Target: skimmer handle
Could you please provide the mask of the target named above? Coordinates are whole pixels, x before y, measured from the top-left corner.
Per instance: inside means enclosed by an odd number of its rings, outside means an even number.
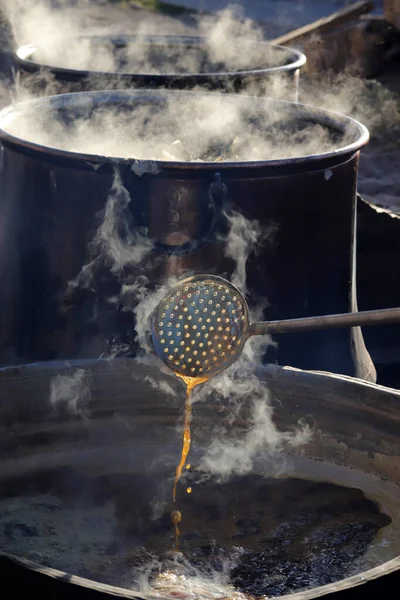
[[[289,333],[303,331],[312,331],[325,330],[333,328],[342,328],[358,326],[364,326],[383,325],[393,323],[400,323],[400,308],[386,309],[349,313],[302,318],[273,321],[255,322],[250,325],[249,332],[249,336],[257,335]]]

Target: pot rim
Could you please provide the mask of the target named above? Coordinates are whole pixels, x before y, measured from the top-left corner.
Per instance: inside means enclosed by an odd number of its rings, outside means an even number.
[[[219,94],[219,98],[226,97],[237,103],[249,102],[265,110],[270,106],[279,106],[284,108],[288,113],[306,117],[342,133],[348,128],[352,128],[358,136],[352,143],[318,154],[310,154],[293,158],[251,161],[200,162],[153,160],[126,158],[68,151],[35,143],[11,134],[4,128],[6,121],[16,117],[24,111],[35,111],[51,110],[63,108],[82,107],[88,108],[88,100],[92,102],[92,106],[98,105],[113,104],[125,99],[147,101],[152,102],[174,97],[211,98],[208,92],[201,92],[166,90],[106,90],[104,91],[78,92],[38,98],[25,101],[3,108],[0,112],[0,140],[18,147],[70,161],[82,161],[97,167],[107,163],[113,165],[119,164],[132,166],[149,164],[152,168],[148,171],[153,173],[172,169],[201,171],[214,170],[222,171],[238,167],[251,168],[269,167],[282,168],[290,166],[297,167],[311,162],[317,162],[354,154],[369,142],[369,130],[362,124],[353,118],[340,113],[320,108],[315,106],[275,99],[233,94]]]
[[[19,65],[30,70],[49,69],[56,74],[63,75],[72,75],[83,78],[92,75],[110,77],[130,78],[135,77],[150,78],[154,81],[168,79],[190,78],[194,81],[206,78],[229,78],[239,76],[253,76],[283,72],[292,72],[303,67],[307,61],[306,56],[300,51],[284,46],[273,44],[267,41],[253,43],[264,48],[271,47],[281,52],[285,52],[291,55],[292,61],[288,64],[280,66],[238,71],[214,71],[202,73],[194,73],[186,72],[181,74],[167,73],[120,73],[113,71],[107,71],[66,68],[44,63],[37,62],[31,59],[32,54],[43,44],[37,43],[26,44],[16,49],[15,58]],[[206,37],[198,36],[176,35],[106,35],[85,35],[65,39],[86,39],[97,40],[108,39],[114,43],[136,39],[145,43],[158,43],[164,41],[171,45],[178,43],[201,46],[205,43]]]
[[[0,552],[0,555],[27,569],[40,573],[45,576],[64,581],[68,581],[71,585],[75,585],[86,588],[104,594],[108,594],[112,597],[148,600],[170,600],[169,596],[154,596],[150,594],[145,594],[116,586],[99,582],[53,568],[43,566],[33,561],[11,554]],[[301,591],[276,597],[280,600],[310,600],[363,585],[366,585],[381,576],[394,573],[400,569],[400,556],[359,574],[348,577],[332,583]]]

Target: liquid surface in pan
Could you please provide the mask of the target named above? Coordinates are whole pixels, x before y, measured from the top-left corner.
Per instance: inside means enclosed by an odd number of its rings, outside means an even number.
[[[0,550],[27,558],[41,564],[102,582],[156,594],[186,597],[195,591],[198,598],[276,596],[329,583],[377,564],[391,555],[390,537],[384,535],[393,525],[390,518],[358,488],[305,478],[269,478],[255,473],[235,478],[224,484],[212,479],[199,481],[191,470],[184,472],[184,487],[196,483],[193,495],[181,494],[179,504],[185,515],[180,541],[181,553],[167,552],[173,541],[170,514],[164,507],[170,502],[170,485],[159,486],[165,475],[113,471],[94,474],[95,469],[86,471],[78,464],[70,468],[52,468],[30,471],[2,479],[0,498]],[[309,473],[320,472],[321,464],[309,466]]]

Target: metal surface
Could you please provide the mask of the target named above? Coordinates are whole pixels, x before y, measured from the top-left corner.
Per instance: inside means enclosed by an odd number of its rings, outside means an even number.
[[[36,44],[27,44],[16,50],[14,61],[21,74],[39,75],[37,82],[29,80],[34,87],[40,86],[43,74],[53,76],[59,85],[59,91],[66,92],[88,91],[108,89],[141,88],[153,89],[160,88],[186,90],[204,86],[207,90],[239,92],[251,87],[253,93],[259,88],[261,94],[271,87],[271,94],[289,100],[297,100],[300,69],[306,64],[306,56],[299,51],[281,46],[272,46],[278,61],[285,55],[287,60],[279,66],[229,72],[222,71],[199,73],[169,73],[165,74],[149,73],[110,72],[64,68],[49,64],[42,64],[36,60],[35,54],[40,47]],[[184,52],[193,48],[201,50],[205,45],[204,38],[196,36],[165,36],[106,35],[102,36],[84,36],[76,40],[88,41],[94,47],[98,44],[112,45],[116,54],[132,43],[142,44],[142,49],[151,46],[172,48],[177,47]],[[271,45],[266,42],[257,42],[256,47],[265,48],[266,54],[271,52]],[[65,39],[66,46],[76,43],[74,39]]]
[[[178,382],[154,369],[126,360],[107,361],[76,361],[66,365],[60,362],[0,369],[1,425],[3,432],[0,445],[0,478],[13,476],[28,493],[37,469],[58,469],[66,475],[65,484],[74,482],[73,473],[85,472],[93,477],[114,473],[120,478],[137,469],[148,476],[160,493],[160,479],[154,475],[160,467],[166,478],[177,456],[167,448],[179,446],[176,425],[184,400],[183,388]],[[398,391],[344,377],[270,366],[258,372],[261,385],[268,388],[274,411],[273,419],[281,432],[297,426],[300,415],[312,428],[312,436],[307,442],[280,456],[273,454],[271,463],[278,467],[280,478],[287,471],[292,476],[301,477],[302,460],[314,461],[316,480],[336,482],[363,490],[367,497],[379,502],[385,512],[396,520],[395,505],[398,497],[381,496],[380,484],[396,491],[400,483],[398,465],[400,453],[398,430],[400,396]],[[94,600],[108,597],[141,598],[147,595],[107,585],[20,557],[13,558],[2,554],[0,558],[4,586],[10,584],[15,592],[36,592],[42,598],[78,598]],[[399,538],[391,548],[379,538],[375,547],[376,566],[345,579],[324,586],[285,596],[294,600],[304,600],[329,595],[332,600],[365,598],[369,594],[386,594],[389,585],[399,586]],[[254,396],[242,397],[240,417],[233,423],[229,397],[216,409],[214,396],[195,404],[192,427],[196,448],[200,451],[225,424],[230,423],[230,435],[245,435],[249,427]],[[89,393],[74,405],[68,403],[68,395],[60,395],[57,403],[51,403],[49,393],[53,385],[71,380],[77,372],[84,374]],[[86,507],[95,507],[104,500],[89,488],[78,487],[70,490],[76,503],[81,499]],[[144,485],[140,493],[141,500],[153,496]],[[24,512],[20,510],[17,517],[21,528],[24,523]],[[194,469],[202,452],[191,457]],[[134,511],[136,497],[132,497],[129,506]],[[366,488],[365,481],[376,483]],[[120,498],[115,498],[116,505],[120,507]]]
[[[255,335],[277,334],[359,326],[374,326],[400,322],[400,308],[378,310],[335,315],[327,315],[280,321],[267,321],[250,323],[247,302],[240,290],[223,278],[206,275],[196,275],[179,282],[158,305],[152,320],[152,336],[156,352],[166,365],[176,373],[188,377],[209,377],[224,370],[238,358],[248,338]]]
[[[124,310],[123,301],[110,305],[108,297],[117,297],[122,285],[146,273],[151,289],[169,278],[203,271],[231,278],[237,264],[228,254],[229,235],[235,216],[242,215],[248,224],[256,222],[262,233],[262,240],[246,261],[246,276],[250,307],[267,301],[263,316],[267,321],[355,311],[355,198],[359,149],[368,142],[368,130],[350,118],[311,107],[257,98],[229,97],[265,112],[276,107],[287,111],[288,119],[306,118],[334,132],[339,141],[332,152],[290,159],[223,163],[157,162],[158,173],[134,174],[135,160],[80,154],[45,147],[7,133],[7,120],[20,118],[19,107],[10,107],[0,114],[1,160],[0,251],[1,315],[0,352],[2,364],[60,358],[91,357],[120,350],[136,354],[134,318],[131,311]],[[128,238],[152,243],[154,247],[138,265],[129,265],[116,277],[103,266],[96,274],[92,286],[79,288],[67,298],[68,281],[74,280],[91,257],[88,248],[95,238],[113,188],[116,170],[129,200],[115,215],[128,231]],[[357,331],[336,331],[281,336],[268,359],[281,364],[370,377],[371,366],[361,338],[356,354],[352,346]],[[33,114],[67,110],[74,116],[91,106],[134,106],[141,101],[159,106],[173,97],[178,101],[180,92],[142,92],[81,93],[35,100],[22,106]],[[340,143],[344,131],[354,135],[354,143]]]
[[[378,326],[398,323],[400,319],[400,308],[391,308],[387,309],[383,309],[336,315],[327,315],[304,318],[270,322],[265,322],[251,323],[249,335],[258,335],[262,334],[299,332],[304,330],[311,331],[317,331],[325,329],[360,326]]]

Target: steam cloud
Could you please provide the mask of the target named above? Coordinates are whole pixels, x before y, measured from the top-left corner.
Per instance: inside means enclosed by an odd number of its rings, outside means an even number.
[[[57,410],[61,408],[75,415],[85,416],[87,403],[90,399],[90,375],[83,369],[77,369],[73,374],[63,375],[58,375],[53,378],[50,384],[50,403]]]
[[[114,178],[104,211],[101,217],[101,222],[88,249],[89,259],[75,279],[69,282],[69,293],[79,288],[86,288],[93,285],[94,276],[101,265],[105,264],[112,274],[121,275],[124,268],[135,265],[139,265],[144,258],[152,249],[152,242],[146,237],[141,235],[131,224],[129,208],[132,198],[122,182],[119,168],[117,165],[114,170]],[[130,292],[143,287],[144,276],[139,276],[134,284],[123,286],[123,294],[126,295]]]
[[[244,399],[252,398],[251,404],[249,408],[248,425],[245,431],[238,435],[238,430],[222,429],[215,433],[199,464],[198,470],[206,474],[212,475],[220,480],[226,480],[233,475],[243,475],[252,471],[254,466],[254,462],[262,452],[263,459],[269,456],[274,458],[274,467],[283,469],[279,462],[279,456],[284,449],[300,446],[308,442],[312,433],[307,424],[300,422],[296,430],[283,432],[278,430],[273,419],[273,411],[268,390],[262,382],[253,373],[239,378],[231,378],[217,384],[218,389],[222,390],[224,398],[229,398],[229,403],[234,405],[232,412],[232,424],[236,419],[245,405]]]
[[[55,8],[46,0],[2,0],[1,6],[12,27],[15,41],[18,46],[26,44],[36,44],[37,48],[34,58],[38,63],[60,67],[103,72],[168,73],[184,73],[209,72],[215,70],[243,70],[284,64],[288,56],[283,52],[278,54],[267,47],[257,44],[263,41],[263,31],[257,24],[244,17],[242,9],[235,5],[221,12],[216,20],[204,17],[198,19],[198,34],[208,38],[203,50],[195,47],[183,49],[182,45],[172,46],[163,46],[158,50],[153,46],[149,46],[136,39],[129,41],[121,54],[116,55],[112,45],[106,41],[92,40],[87,37],[88,25],[92,33],[110,33],[110,28],[98,27],[90,27],[90,0],[80,0],[75,7],[71,7],[68,0],[60,0]],[[159,33],[157,25],[148,21],[140,21],[136,23],[134,34],[139,37]],[[221,44],[221,39],[230,40],[230,44]],[[178,27],[175,22],[174,33]],[[73,43],[67,43],[73,37]],[[163,28],[163,33],[170,33]]]
[[[14,134],[39,143],[72,151],[143,160],[260,160],[288,158],[327,151],[337,146],[326,127],[317,124],[295,127],[284,111],[268,106],[261,117],[240,109],[236,102],[216,96],[196,100],[173,96],[161,112],[144,105],[123,112],[103,107],[89,116],[81,116],[68,126],[57,118],[49,118],[47,111],[39,116],[37,110],[14,119],[7,127]],[[206,37],[206,59],[198,49],[177,48],[169,49],[164,46],[158,51],[140,41],[133,42],[124,49],[123,72],[172,72],[172,67],[181,72],[195,73],[214,68],[221,70],[255,68],[287,61],[271,49],[259,49],[258,43],[265,39],[261,27],[244,17],[240,8],[233,6],[210,18],[198,16],[197,32]],[[120,70],[110,43],[99,44],[87,38],[76,41],[83,34],[100,32],[89,27],[90,1],[80,0],[72,9],[66,0],[61,0],[55,4],[48,1],[0,0],[2,8],[11,23],[16,44],[41,43],[37,61],[47,64],[104,72]],[[345,73],[338,76],[329,74],[317,83],[301,78],[301,101],[348,114],[362,121],[375,133],[383,127],[400,130],[400,114],[397,99],[377,82],[363,80]],[[264,83],[249,84],[246,93],[293,99],[293,83],[286,77],[275,76]],[[61,90],[49,74],[40,73],[16,82],[15,101],[32,95],[35,80],[41,79],[40,93],[49,95]],[[136,33],[140,36],[155,33],[153,24],[138,22]],[[351,137],[343,136],[343,144],[352,141]],[[282,127],[282,120],[289,120],[289,127]],[[125,87],[118,80],[114,87]]]
[[[231,210],[225,214],[229,224],[229,234],[226,241],[225,250],[225,256],[234,260],[236,266],[231,278],[231,282],[241,290],[242,294],[246,295],[246,264],[251,252],[255,252],[262,245],[268,241],[272,241],[276,230],[276,226],[272,224],[263,230],[258,221],[246,219],[239,211]]]
[[[197,567],[182,555],[176,554],[162,561],[156,558],[135,571],[135,577],[132,588],[146,594],[157,597],[168,597],[173,596],[188,597],[195,597],[199,600],[210,600],[214,598],[228,597],[234,600],[246,600],[247,595],[235,589],[230,580],[230,573],[240,556],[241,552],[238,548],[236,557],[225,558],[221,557],[218,561],[218,568],[210,569],[206,572]]]
[[[156,96],[145,104],[139,95],[134,105],[128,96],[122,96],[122,104],[102,104],[98,106],[90,106],[90,101],[83,103],[81,98],[74,98],[76,117],[73,122],[66,123],[54,109],[46,109],[39,113],[36,105],[19,108],[18,114],[9,118],[5,126],[8,132],[36,143],[68,151],[102,156],[127,158],[148,161],[254,161],[296,157],[335,150],[338,133],[318,122],[318,117],[314,123],[284,105],[277,105],[261,99],[248,100],[242,96],[233,96],[171,92],[165,96]],[[349,126],[341,135],[340,143],[344,145],[355,140],[356,133]],[[139,176],[138,165],[134,164],[133,168]]]

